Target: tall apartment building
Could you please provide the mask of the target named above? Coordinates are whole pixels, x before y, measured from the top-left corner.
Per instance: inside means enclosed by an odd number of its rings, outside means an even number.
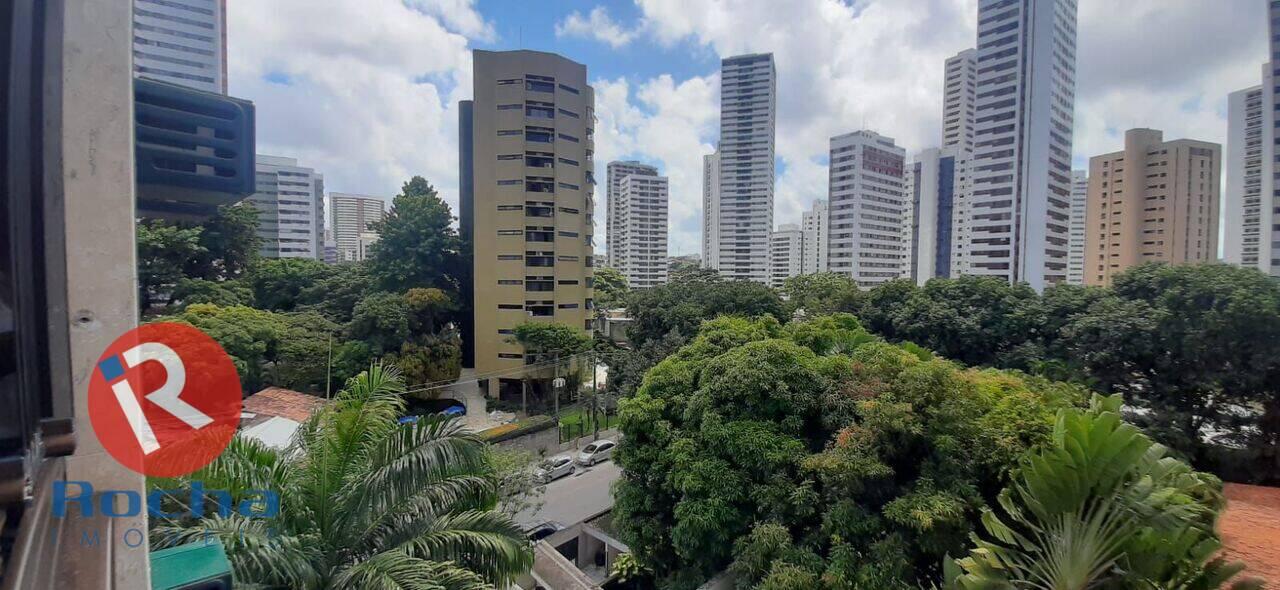
[[[324,193],[323,176],[311,168],[300,166],[295,158],[281,157],[258,154],[256,158],[256,192],[247,199],[259,212],[259,226],[257,234],[260,241],[259,254],[266,258],[308,258],[324,261]]]
[[[1270,229],[1280,217],[1274,207],[1263,207],[1264,195],[1272,195],[1274,186],[1273,175],[1274,140],[1268,131],[1274,123],[1275,113],[1263,105],[1271,105],[1270,92],[1261,85],[1230,93],[1228,103],[1228,136],[1226,170],[1226,191],[1223,201],[1224,230],[1223,259],[1227,263],[1254,268],[1280,276],[1280,264],[1273,266],[1271,260],[1280,260],[1275,252],[1278,248],[1266,247],[1269,242],[1280,241],[1280,235]]]
[[[615,246],[610,248],[610,257],[614,267],[627,278],[630,287],[636,289],[646,289],[665,283],[668,277],[668,214],[669,182],[667,178],[651,173],[636,172],[621,177],[616,198],[618,210],[614,228],[618,236],[609,235]],[[610,164],[610,173],[614,172]],[[610,208],[615,206],[611,201]]]
[[[1275,91],[1280,75],[1280,3],[1271,0],[1267,3],[1269,30],[1269,52],[1262,69],[1261,85],[1230,94],[1228,114],[1229,120],[1227,190],[1223,204],[1225,234],[1223,258],[1226,262],[1256,269],[1273,277],[1280,277],[1280,185],[1274,177],[1280,170],[1276,162],[1280,135],[1277,131],[1277,114],[1280,110],[1280,92]]]
[[[946,60],[944,76],[944,102],[942,132],[942,147],[956,146],[971,153],[974,146],[975,93],[976,95],[976,64],[977,50],[967,49]]]
[[[864,130],[833,137],[830,141],[828,270],[851,276],[861,287],[872,287],[902,275],[906,255],[902,235],[904,216],[909,205],[904,189],[905,150],[895,145],[894,140],[871,131]]]
[[[1083,170],[1073,170],[1072,175],[1072,185],[1068,243],[1068,269],[1066,283],[1074,285],[1084,285],[1084,268],[1086,237],[1086,219],[1088,188],[1088,172]]]
[[[512,395],[519,399],[525,352],[513,339],[514,328],[526,322],[559,323],[588,333],[592,319],[594,176],[594,91],[588,84],[587,67],[555,54],[528,50],[495,52],[476,50],[473,55],[473,100],[460,104],[460,228],[471,264],[465,296],[470,306],[463,319],[464,366],[473,366],[489,396]]]
[[[1218,144],[1192,140],[1164,141],[1160,130],[1133,129],[1126,131],[1124,150],[1090,158],[1084,270],[1085,283],[1091,285],[1109,285],[1115,275],[1134,265],[1146,262],[1188,263],[1214,261],[1217,254],[1221,164],[1221,148]]]
[[[607,266],[617,269],[621,263],[617,255],[621,250],[616,241],[622,236],[622,230],[618,221],[623,212],[619,198],[622,180],[626,176],[632,174],[640,174],[652,176],[657,176],[658,172],[656,167],[635,161],[612,161],[607,165],[606,182],[606,244]]]
[[[803,248],[801,274],[813,274],[827,271],[827,243],[829,231],[828,227],[828,205],[826,200],[818,199],[813,202],[811,209],[802,213],[801,229],[803,234]]]
[[[133,66],[135,75],[159,80],[205,91],[226,94],[227,90],[226,27],[226,0],[134,0],[133,17]]]
[[[956,205],[968,190],[968,154],[958,145],[944,148],[930,148],[919,153],[907,168],[904,180],[905,193],[911,202],[903,226],[906,257],[901,276],[913,279],[920,285],[935,277],[947,278],[958,276],[953,264],[960,258],[954,250],[959,241],[956,235],[956,228],[961,217]]]
[[[382,221],[386,215],[386,202],[380,198],[371,196],[336,192],[329,194],[330,226],[336,247],[337,261],[341,262],[360,261],[365,259],[365,249],[361,247],[362,235],[371,232],[370,224]]]
[[[776,288],[781,287],[787,278],[802,274],[802,267],[804,243],[804,234],[800,226],[796,224],[782,224],[770,235],[770,258],[769,285]]]
[[[1037,290],[1066,279],[1075,76],[1076,0],[980,0],[978,13],[972,209],[967,273],[1002,277],[1015,282],[1025,282]]]
[[[705,207],[711,217],[704,219],[704,254],[708,267],[717,269],[727,278],[767,283],[769,262],[769,237],[773,227],[775,164],[776,71],[772,54],[750,54],[723,59],[721,77],[721,137],[716,156],[705,161],[704,166],[717,164],[719,185],[713,187],[704,177],[704,200],[715,200],[711,207]]]
[[[720,179],[720,153],[718,147],[715,153],[704,155],[703,160],[703,217],[701,226],[702,232],[702,264],[704,268],[719,270],[720,208],[721,202]]]

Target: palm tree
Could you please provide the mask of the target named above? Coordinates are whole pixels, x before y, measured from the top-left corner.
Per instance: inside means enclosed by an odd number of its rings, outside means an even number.
[[[153,525],[152,541],[159,547],[199,541],[215,535],[225,545],[239,587],[338,588],[466,590],[506,585],[532,567],[532,549],[513,520],[493,510],[497,502],[496,481],[486,459],[486,445],[453,420],[432,418],[401,425],[404,385],[397,368],[377,364],[349,381],[344,391],[300,428],[290,449],[280,453],[238,437],[218,459],[189,478],[203,481],[206,488],[231,490],[236,502],[247,489],[278,490],[281,499],[280,512],[274,519],[213,516],[185,522],[166,520]]]
[[[1165,455],[1166,450],[1119,417],[1120,399],[1095,396],[1090,411],[1066,410],[1059,415],[1050,447],[1027,458],[998,498],[1003,515],[988,509],[981,518],[988,538],[974,537],[976,545],[967,558],[943,562],[948,589],[958,590],[1128,590],[1208,590],[1223,588],[1244,566],[1228,563],[1219,555],[1221,546],[1213,527],[1223,503],[1220,480],[1192,470],[1186,463]],[[1229,587],[1240,590],[1260,587],[1256,581],[1237,581]]]

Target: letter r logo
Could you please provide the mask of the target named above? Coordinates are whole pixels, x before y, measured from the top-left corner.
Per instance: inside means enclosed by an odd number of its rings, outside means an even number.
[[[241,405],[241,390],[234,363],[218,344],[198,329],[182,324],[159,323],[143,325],[118,339],[101,355],[89,386],[90,417],[99,440],[112,456],[131,469],[150,476],[173,477],[187,474],[209,463],[225,448],[238,425]]]

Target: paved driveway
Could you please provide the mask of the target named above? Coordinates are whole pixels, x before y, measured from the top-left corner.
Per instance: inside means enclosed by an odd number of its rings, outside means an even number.
[[[526,511],[516,515],[515,520],[523,526],[531,526],[546,521],[556,521],[568,527],[579,523],[612,507],[611,485],[621,476],[621,469],[611,460],[588,468],[579,466],[575,474],[564,477],[547,485],[543,500],[543,505],[537,511]]]

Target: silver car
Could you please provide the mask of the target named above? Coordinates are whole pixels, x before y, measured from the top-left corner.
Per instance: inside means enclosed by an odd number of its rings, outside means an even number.
[[[603,461],[610,460],[613,449],[617,446],[613,440],[603,439],[586,445],[576,457],[576,462],[581,465],[590,466]]]
[[[577,469],[572,459],[569,455],[560,455],[544,460],[534,474],[535,480],[540,483],[545,484],[565,476],[572,474]]]

